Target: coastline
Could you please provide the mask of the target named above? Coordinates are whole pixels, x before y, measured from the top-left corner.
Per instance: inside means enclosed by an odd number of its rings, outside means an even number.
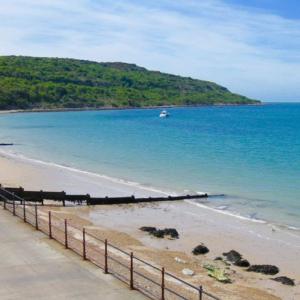
[[[139,182],[110,176],[69,166],[41,160],[25,156],[21,154],[16,154],[9,151],[2,150],[0,147],[0,157],[25,164],[26,170],[28,166],[36,166],[35,171],[40,172],[42,167],[59,170],[69,178],[69,180],[63,184],[58,183],[49,185],[52,181],[48,179],[37,184],[40,180],[35,181],[25,182],[25,189],[42,189],[63,190],[69,193],[86,194],[88,188],[89,194],[96,197],[105,193],[105,196],[129,196],[133,195],[139,197],[178,196],[182,194],[170,189],[162,188],[158,188],[152,185],[144,185],[139,183]],[[294,233],[300,237],[300,228],[283,223],[278,223],[275,219],[271,221],[240,214],[220,207],[214,207],[209,205],[206,199],[194,202],[189,200],[185,200],[186,202],[194,205],[202,209],[209,210],[217,214],[223,215],[254,223],[260,223],[273,228],[283,230],[287,232]],[[77,181],[79,177],[77,176],[82,176],[93,183],[100,186],[98,188],[92,187],[81,182],[75,189],[74,185],[69,181],[73,180]],[[206,190],[194,192],[198,194],[207,194],[212,198],[222,196],[222,194],[212,194]]]
[[[101,195],[118,196],[125,196],[132,195],[144,197],[149,195],[152,196],[157,196],[176,195],[170,192],[158,190],[153,187],[149,187],[143,186],[136,182],[131,181],[127,181],[102,174],[98,174],[87,171],[76,169],[75,168],[42,161],[30,158],[20,155],[13,154],[0,150],[0,161],[5,170],[0,172],[0,183],[4,186],[22,186],[26,189],[63,190],[68,193],[86,194],[89,190],[89,194],[93,196]],[[10,172],[5,171],[9,168]],[[52,181],[54,177],[56,180]],[[43,177],[40,177],[41,173]]]
[[[56,112],[65,112],[88,111],[98,111],[121,110],[127,110],[146,109],[144,110],[151,109],[156,109],[179,108],[187,108],[212,107],[217,107],[240,106],[255,106],[266,105],[269,103],[262,102],[257,103],[241,104],[235,104],[231,103],[227,104],[222,103],[210,104],[187,105],[173,105],[153,106],[131,107],[99,107],[95,108],[93,107],[71,108],[56,108],[50,109],[52,108],[46,109],[20,109],[4,110],[0,110],[0,114],[25,113],[33,113]]]
[[[270,280],[268,276],[250,273],[243,271],[239,268],[235,268],[235,281],[244,284],[262,289],[266,289],[272,294],[282,295],[289,294],[290,297],[282,297],[282,299],[296,299],[296,295],[300,295],[299,285],[300,279],[300,263],[296,260],[300,255],[300,237],[285,230],[275,229],[263,223],[238,218],[218,212],[202,204],[185,202],[144,205],[101,206],[89,208],[85,207],[71,208],[72,212],[96,225],[105,225],[106,230],[121,231],[139,240],[147,247],[163,251],[170,250],[184,253],[188,256],[196,243],[205,243],[211,251],[206,257],[211,260],[225,252],[234,249],[238,251],[253,264],[273,264],[278,266],[281,271],[278,276],[287,276],[295,279],[296,287],[287,287]],[[0,182],[5,186],[22,186],[27,189],[64,190],[69,193],[88,193],[99,196],[108,195],[129,195],[133,194],[142,196],[159,195],[164,192],[141,186],[133,182],[127,182],[111,178],[104,175],[99,175],[62,166],[40,162],[12,155],[8,155],[1,151],[0,156],[0,162],[2,167],[0,171]],[[142,226],[175,227],[179,231],[180,239],[175,241],[154,239],[137,230]]]

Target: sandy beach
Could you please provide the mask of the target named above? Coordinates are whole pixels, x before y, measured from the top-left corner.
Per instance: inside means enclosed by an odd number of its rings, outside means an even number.
[[[124,205],[66,208],[64,212],[73,214],[74,218],[79,217],[94,226],[98,227],[104,236],[129,249],[134,250],[137,254],[165,267],[169,270],[196,284],[202,283],[209,291],[217,293],[223,299],[284,299],[295,300],[300,298],[300,237],[298,232],[283,230],[264,223],[252,221],[227,215],[213,210],[200,203],[196,203],[192,201],[180,201],[151,204]],[[1,151],[0,156],[0,181],[3,186],[21,186],[27,189],[65,191],[69,193],[88,193],[94,196],[116,196],[129,195],[148,196],[161,195],[163,192],[131,183],[124,182],[106,177],[47,164],[6,154]],[[269,276],[257,273],[247,272],[242,268],[231,265],[228,272],[233,283],[224,285],[207,276],[207,272],[202,265],[206,263],[215,263],[214,258],[232,249],[238,251],[252,264],[270,264],[278,266],[281,271],[275,276]],[[175,240],[154,238],[138,229],[142,226],[154,226],[160,228],[172,227],[178,230],[180,238]],[[203,242],[210,250],[208,254],[196,258],[191,254],[192,248]],[[287,276],[294,279],[296,285],[292,287],[283,285],[270,279],[277,276]],[[194,277],[185,276],[180,272],[184,268],[192,269],[195,273]],[[187,262],[182,265],[175,261],[174,257],[179,257]]]

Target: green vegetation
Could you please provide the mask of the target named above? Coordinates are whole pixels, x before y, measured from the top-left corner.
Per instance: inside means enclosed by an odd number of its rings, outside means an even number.
[[[205,264],[204,267],[204,268],[208,270],[208,274],[209,276],[214,278],[218,281],[224,283],[230,283],[231,281],[230,277],[228,275],[225,270],[219,268],[213,265],[209,264]]]
[[[0,109],[40,109],[63,108],[80,108],[87,107],[91,108],[112,107],[138,107],[172,105],[230,104],[249,104],[258,102],[230,92],[225,88],[214,83],[147,70],[134,64],[118,63],[100,63],[71,59],[23,57],[15,56],[1,56],[0,61]]]

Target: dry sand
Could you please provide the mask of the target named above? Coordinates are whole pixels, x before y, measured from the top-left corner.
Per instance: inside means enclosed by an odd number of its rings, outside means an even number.
[[[226,299],[286,299],[293,300],[300,299],[300,236],[295,232],[275,229],[268,225],[237,218],[185,201],[186,202],[169,202],[157,204],[100,206],[96,207],[67,208],[66,212],[70,212],[85,219],[92,224],[99,226],[104,236],[144,257],[164,266],[173,272],[180,274],[182,269],[186,267],[193,269],[197,274],[193,277],[184,278],[190,280],[195,284],[204,284],[211,292],[223,293]],[[88,193],[99,196],[112,195],[118,196],[135,194],[140,196],[159,195],[159,192],[103,177],[56,167],[2,154],[0,158],[0,182],[5,186],[22,186],[27,189],[62,190],[71,193]],[[225,285],[216,282],[207,276],[205,271],[201,266],[207,262],[212,262],[214,258],[231,249],[237,250],[253,264],[276,264],[280,269],[278,276],[288,276],[295,279],[296,287],[289,287],[270,280],[271,276],[246,272],[240,268],[231,266],[230,272],[233,283]],[[176,228],[180,235],[179,240],[157,239],[138,230],[140,226],[172,227]],[[210,249],[209,254],[196,259],[190,254],[193,247],[202,242]],[[173,260],[176,255],[187,261],[187,265],[182,266]]]

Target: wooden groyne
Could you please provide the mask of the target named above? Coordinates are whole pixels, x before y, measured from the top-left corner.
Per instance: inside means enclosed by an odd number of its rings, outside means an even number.
[[[80,205],[96,205],[119,204],[123,204],[144,203],[151,202],[172,201],[176,201],[188,199],[193,199],[206,198],[209,196],[207,194],[187,195],[176,196],[156,197],[135,197],[134,195],[130,196],[122,197],[92,197],[88,194],[68,194],[64,191],[60,192],[46,191],[41,190],[39,191],[32,191],[26,190],[21,187],[17,188],[9,187],[4,187],[0,186],[0,194],[10,200],[15,201],[20,201],[22,204],[22,201],[37,203],[43,205],[45,200],[49,200],[61,203],[64,207],[68,203]]]

